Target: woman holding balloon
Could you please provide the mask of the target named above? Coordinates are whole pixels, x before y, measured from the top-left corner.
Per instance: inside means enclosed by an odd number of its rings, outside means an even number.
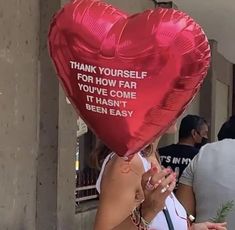
[[[187,213],[172,193],[175,185],[175,173],[168,169],[162,169],[155,151],[158,143],[158,139],[142,151],[137,152],[154,138],[161,135],[183,111],[198,91],[206,75],[210,61],[210,50],[207,38],[199,25],[185,13],[171,9],[160,9],[150,10],[130,16],[106,3],[98,0],[76,0],[68,3],[54,16],[50,27],[48,43],[51,57],[56,68],[57,74],[71,102],[76,108],[82,118],[104,143],[118,154],[112,153],[104,145],[99,154],[108,155],[103,164],[97,188],[100,193],[100,201],[95,224],[95,230],[128,230],[141,229],[164,230],[171,229],[184,230],[188,229]],[[225,230],[224,224],[203,223],[203,224],[191,224],[192,230],[206,230],[210,229]],[[124,93],[122,79],[133,85],[126,95],[133,93],[133,96],[123,98]],[[112,99],[116,101],[124,100],[122,104],[114,106],[100,101],[102,99]],[[125,78],[125,74],[122,70],[128,73],[145,73],[131,78]],[[115,84],[99,84],[100,79],[114,80]],[[117,70],[118,77],[102,71],[112,69]],[[90,75],[88,82],[83,78],[77,77],[81,74]],[[77,65],[77,62],[92,67],[87,69]],[[122,156],[133,159],[127,161]]]
[[[97,182],[97,189],[100,193],[100,198],[94,230],[134,230],[138,229],[167,230],[185,230],[189,229],[196,230],[226,230],[225,223],[218,224],[206,222],[204,223],[192,223],[192,216],[189,215],[178,201],[172,192],[175,186],[176,180],[176,175],[171,169],[167,168],[163,169],[159,163],[158,154],[154,151],[157,147],[159,139],[142,151],[136,154],[130,162],[126,162],[123,158],[118,156],[110,151],[104,145],[100,144],[96,150],[97,158],[101,155],[108,154],[104,161],[99,178]],[[171,127],[168,132],[172,132],[175,128]]]

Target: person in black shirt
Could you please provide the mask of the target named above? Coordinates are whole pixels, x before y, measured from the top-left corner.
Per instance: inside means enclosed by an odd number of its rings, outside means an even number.
[[[178,174],[178,178],[180,177],[183,171],[190,162],[198,152],[201,146],[207,143],[208,139],[208,127],[207,123],[205,119],[199,116],[195,115],[188,115],[183,118],[180,125],[179,134],[179,141],[177,144],[173,144],[159,149],[159,151],[161,162],[164,167],[171,167]]]

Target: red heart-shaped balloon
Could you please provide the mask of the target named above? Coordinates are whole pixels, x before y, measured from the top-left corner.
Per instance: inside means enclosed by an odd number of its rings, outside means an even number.
[[[129,17],[124,13],[103,2],[92,0],[77,0],[66,5],[56,14],[51,25],[49,36],[49,44],[50,54],[55,66],[60,80],[69,98],[81,116],[89,126],[105,144],[121,156],[130,156],[152,141],[156,137],[162,134],[176,119],[180,115],[199,89],[207,72],[210,60],[210,51],[207,39],[200,26],[191,18],[184,13],[171,9],[162,9],[150,10]]]

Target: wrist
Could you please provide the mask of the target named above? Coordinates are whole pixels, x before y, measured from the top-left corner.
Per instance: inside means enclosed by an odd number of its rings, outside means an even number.
[[[193,215],[189,214],[187,214],[187,218],[189,226],[191,227],[189,228],[193,230],[194,228],[195,230],[195,225],[194,220],[195,222],[195,217]]]
[[[156,208],[150,206],[152,205],[147,205],[143,202],[141,205],[141,214],[144,219],[149,222],[151,222],[154,218],[161,210],[160,210]]]
[[[194,230],[198,228],[196,226],[195,228],[195,223],[191,223],[190,226],[190,230]]]
[[[150,222],[147,221],[143,218],[141,210],[141,204],[140,206],[136,208],[132,211],[131,216],[130,216],[133,223],[139,230],[145,230],[149,229]]]

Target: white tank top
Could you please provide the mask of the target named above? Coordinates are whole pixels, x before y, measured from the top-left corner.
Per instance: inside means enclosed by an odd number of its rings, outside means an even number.
[[[186,218],[187,218],[186,212],[182,205],[179,202],[172,192],[172,195],[168,196],[165,203],[170,215],[172,222],[174,226],[175,230],[186,230],[188,229],[187,224]],[[150,227],[149,225],[149,230],[169,230],[168,225],[164,214],[161,210],[155,217],[151,222]],[[107,156],[103,163],[100,174],[96,183],[96,187],[98,192],[100,193],[100,188],[102,176],[106,165],[108,161],[115,154],[112,154]],[[143,164],[145,172],[150,169],[151,166],[149,162],[139,154],[138,154]]]

